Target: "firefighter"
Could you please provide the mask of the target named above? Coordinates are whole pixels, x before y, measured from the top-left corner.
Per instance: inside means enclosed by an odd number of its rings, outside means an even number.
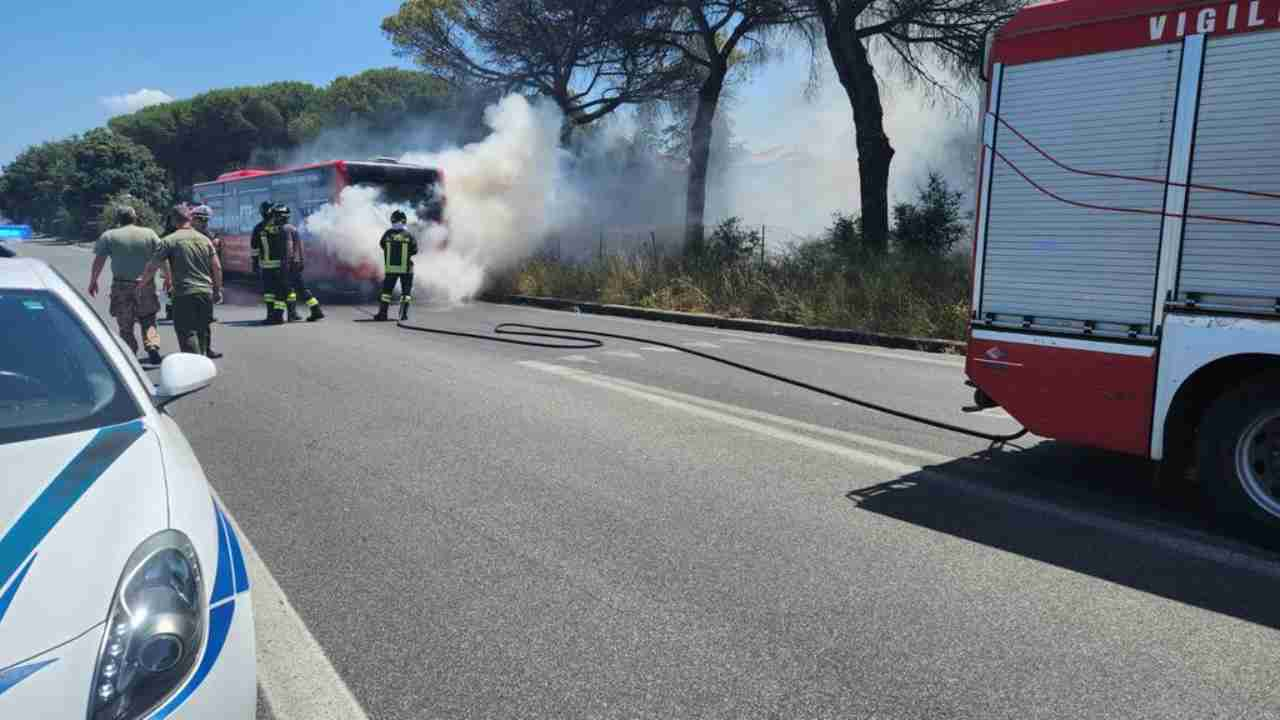
[[[296,227],[289,222],[291,213],[290,208],[283,204],[276,207],[273,212],[279,216],[286,239],[287,257],[286,279],[288,286],[286,301],[289,321],[296,322],[302,319],[298,314],[296,307],[300,298],[311,311],[306,321],[313,322],[324,319],[324,314],[317,299],[306,286],[303,277],[305,255],[303,241]]]
[[[142,272],[158,249],[160,238],[150,229],[139,225],[136,209],[122,205],[116,210],[117,228],[104,232],[95,245],[91,278],[88,290],[91,296],[97,296],[99,289],[99,277],[109,257],[113,274],[110,296],[110,313],[117,321],[120,336],[136,355],[139,347],[133,326],[140,326],[142,333],[142,346],[146,350],[149,364],[159,365],[162,359],[159,350],[159,335],[156,325],[156,315],[160,307],[153,275],[143,278]]]
[[[212,211],[209,206],[202,204],[191,210],[193,229],[200,233],[210,240],[220,264],[222,260],[221,242],[216,233],[209,228]],[[208,345],[206,349],[207,356],[212,359],[219,359],[224,355],[214,350],[211,343],[211,327],[208,336]],[[212,323],[217,321],[216,317],[210,317]]]
[[[399,320],[404,321],[408,319],[413,283],[413,264],[412,257],[418,253],[417,241],[405,228],[407,217],[403,211],[397,210],[391,216],[392,228],[385,232],[380,241],[380,246],[384,255],[385,278],[380,299],[380,309],[373,319],[381,321],[388,321],[388,310],[397,281],[400,283],[401,299]]]
[[[280,214],[273,212],[273,207],[267,204],[265,220],[256,231],[251,241],[252,252],[256,255],[255,268],[259,270],[262,279],[263,299],[268,309],[265,325],[277,325],[285,323],[287,285],[285,261],[288,250],[283,218]]]
[[[262,288],[264,303],[266,307],[267,315],[265,322],[270,322],[275,299],[274,295],[267,285],[267,279],[261,272],[260,259],[261,235],[266,226],[273,206],[270,202],[265,201],[260,204],[261,221],[254,226],[251,235],[251,250],[252,272],[257,278]]]

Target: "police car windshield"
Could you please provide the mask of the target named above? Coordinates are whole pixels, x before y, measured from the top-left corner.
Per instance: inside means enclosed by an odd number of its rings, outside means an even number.
[[[129,421],[142,415],[129,393],[85,328],[59,300],[45,291],[0,290],[0,327],[5,328],[5,341],[0,346],[0,444],[82,431]]]

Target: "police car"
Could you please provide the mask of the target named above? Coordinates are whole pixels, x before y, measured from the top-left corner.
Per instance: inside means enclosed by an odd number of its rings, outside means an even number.
[[[191,447],[165,409],[168,404],[210,385],[217,371],[207,358],[181,353],[164,358],[155,384],[81,296],[60,275],[38,260],[19,258],[0,261],[0,567],[0,718],[79,718],[117,720],[176,718],[252,718],[256,711],[255,643],[249,581],[238,535],[217,503]]]

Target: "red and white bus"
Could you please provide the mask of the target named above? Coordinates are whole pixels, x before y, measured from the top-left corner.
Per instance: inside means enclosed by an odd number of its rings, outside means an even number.
[[[975,244],[971,331],[966,369],[983,405],[1000,405],[1037,435],[1164,461],[1170,468],[1194,467],[1212,505],[1232,517],[1250,517],[1280,527],[1280,144],[1275,137],[1280,109],[1280,0],[1068,0],[1024,9],[995,34],[989,50]]]
[[[251,274],[250,236],[253,228],[261,219],[260,206],[263,202],[287,204],[293,212],[292,222],[301,228],[308,216],[326,204],[338,202],[343,189],[352,186],[372,186],[378,188],[385,203],[410,205],[433,221],[442,222],[444,203],[442,170],[381,159],[369,162],[340,160],[277,170],[241,170],[223,174],[213,181],[194,184],[193,200],[209,205],[213,211],[211,227],[223,240],[223,263],[231,273]],[[314,288],[332,291],[368,292],[380,279],[381,267],[371,262],[354,265],[334,257],[316,242],[306,242],[306,262],[307,282]],[[362,239],[376,245],[378,237]]]

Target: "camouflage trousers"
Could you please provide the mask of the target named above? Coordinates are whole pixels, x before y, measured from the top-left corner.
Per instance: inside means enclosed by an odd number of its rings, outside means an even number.
[[[110,313],[117,321],[120,336],[134,353],[138,352],[139,347],[134,328],[135,324],[141,327],[143,348],[148,351],[159,349],[159,338],[156,317],[160,307],[159,299],[154,284],[139,286],[134,281],[118,281],[111,284]]]

